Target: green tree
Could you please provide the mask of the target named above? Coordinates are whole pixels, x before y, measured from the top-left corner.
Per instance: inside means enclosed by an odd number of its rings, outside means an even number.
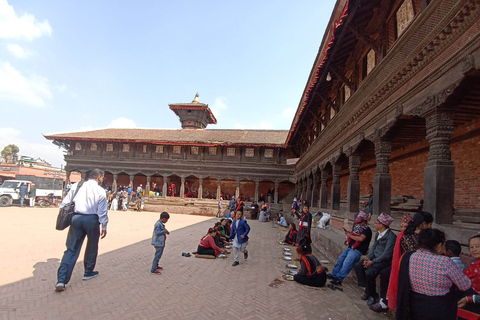
[[[1,151],[1,154],[7,164],[8,163],[8,159],[13,159],[14,155],[15,155],[19,152],[19,148],[15,145],[13,144],[11,144],[7,146]]]

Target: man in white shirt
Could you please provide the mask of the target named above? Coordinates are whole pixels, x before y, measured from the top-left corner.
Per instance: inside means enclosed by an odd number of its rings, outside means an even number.
[[[98,246],[99,238],[104,238],[107,233],[107,225],[108,221],[107,210],[107,200],[105,190],[99,186],[104,178],[104,172],[98,169],[95,169],[89,172],[89,180],[77,183],[72,185],[71,189],[62,202],[62,207],[74,200],[75,204],[75,214],[72,219],[72,223],[69,229],[66,243],[67,249],[64,253],[57,275],[56,291],[64,291],[66,285],[70,280],[74,267],[79,255],[85,236],[87,236],[87,244],[84,259],[84,263],[85,271],[83,280],[88,280],[97,277],[99,272],[94,270],[98,253]],[[103,230],[100,233],[100,224]]]

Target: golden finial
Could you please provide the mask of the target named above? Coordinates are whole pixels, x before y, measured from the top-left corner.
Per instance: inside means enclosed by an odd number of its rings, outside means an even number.
[[[200,103],[199,100],[199,96],[198,91],[195,96],[193,101],[191,102],[194,103]]]

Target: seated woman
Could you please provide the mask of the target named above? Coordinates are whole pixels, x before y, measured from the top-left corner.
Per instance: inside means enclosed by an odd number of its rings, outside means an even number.
[[[220,227],[222,231],[221,233],[221,237],[222,237],[227,241],[229,241],[229,230],[227,226],[227,221],[228,223],[229,219],[223,218],[220,221]]]
[[[199,245],[197,249],[197,254],[202,255],[211,255],[216,257],[219,253],[225,253],[228,251],[225,249],[220,248],[215,244],[215,240],[214,238],[217,232],[214,228],[209,228],[208,232],[201,240]]]
[[[327,278],[325,269],[320,263],[316,257],[311,254],[310,240],[307,236],[297,248],[298,259],[294,259],[297,261],[300,261],[301,265],[300,269],[296,275],[294,275],[294,280],[299,283],[315,287],[320,287],[324,286]]]
[[[471,280],[472,285],[471,289],[466,292],[465,293],[463,298],[458,301],[458,307],[464,308],[464,309],[475,313],[480,315],[480,248],[480,235],[477,235],[470,238],[469,243],[470,252],[473,258],[474,258],[464,272],[467,277]]]
[[[288,227],[288,224],[284,216],[280,213],[279,213],[275,222],[280,226],[287,227]]]
[[[292,222],[289,226],[289,230],[285,237],[285,238],[283,242],[292,245],[296,243],[297,234],[296,225],[293,223]]]
[[[471,285],[471,281],[454,263],[451,259],[443,255],[445,240],[445,234],[441,231],[437,229],[422,229],[418,235],[418,248],[416,252],[411,251],[404,254],[401,261],[398,281],[397,304],[397,310],[396,319],[414,319],[431,320],[450,319],[455,320],[457,316],[457,301],[455,291],[455,286],[461,291],[465,291],[469,289]]]
[[[215,244],[220,248],[224,248],[226,242],[224,237],[222,237],[222,233],[223,229],[222,229],[221,225],[219,225],[214,228],[216,231],[215,238],[214,236]]]

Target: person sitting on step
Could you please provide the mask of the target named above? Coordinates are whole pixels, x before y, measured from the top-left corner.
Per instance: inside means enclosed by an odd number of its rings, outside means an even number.
[[[323,287],[325,284],[327,278],[325,268],[322,266],[317,258],[311,254],[311,241],[309,237],[305,237],[302,242],[296,250],[299,258],[294,260],[300,261],[301,267],[297,274],[293,276],[294,280],[299,283],[315,287]]]

